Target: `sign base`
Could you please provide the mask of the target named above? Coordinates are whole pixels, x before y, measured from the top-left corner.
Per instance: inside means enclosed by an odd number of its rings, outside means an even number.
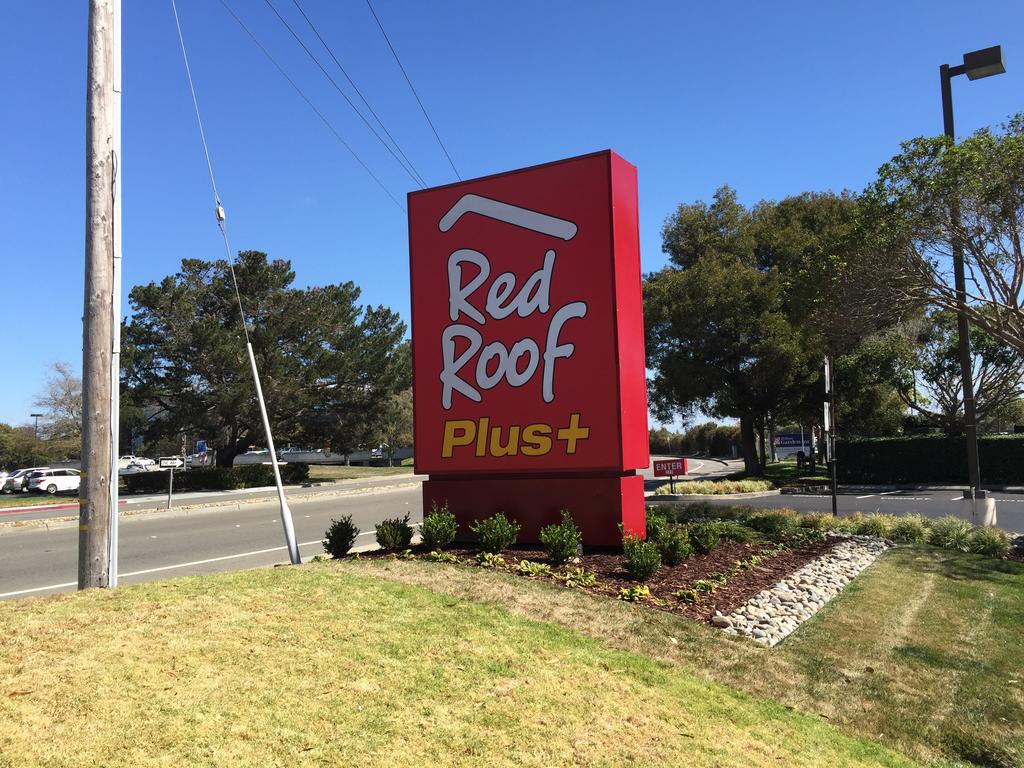
[[[567,509],[582,533],[584,546],[619,546],[623,538],[618,526],[641,537],[645,535],[644,477],[634,474],[585,476],[569,478],[547,477],[432,478],[423,483],[423,506],[425,516],[436,502],[439,507],[446,504],[458,521],[460,541],[474,538],[468,527],[475,522],[501,512],[522,526],[519,536],[520,543],[538,543],[540,528],[561,521],[561,510]]]

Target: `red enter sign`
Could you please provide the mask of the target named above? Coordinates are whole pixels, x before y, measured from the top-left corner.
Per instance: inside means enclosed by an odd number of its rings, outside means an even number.
[[[687,474],[688,468],[687,463],[687,459],[683,458],[682,459],[656,460],[653,462],[654,474],[657,477],[668,477]]]

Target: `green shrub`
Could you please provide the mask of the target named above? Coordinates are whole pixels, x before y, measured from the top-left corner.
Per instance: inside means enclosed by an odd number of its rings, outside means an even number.
[[[577,556],[582,542],[582,535],[567,510],[562,510],[562,519],[560,523],[547,526],[541,529],[539,536],[540,541],[550,559],[557,564],[561,564]]]
[[[568,587],[593,587],[597,582],[597,577],[592,573],[588,572],[582,567],[568,568],[564,573],[558,574],[555,577],[561,581]]]
[[[386,519],[375,526],[377,544],[383,549],[389,551],[401,551],[409,548],[413,535],[413,529],[409,522],[411,514],[407,513],[403,518],[396,518]]]
[[[856,527],[855,533],[859,535],[872,536],[883,538],[887,538],[891,524],[891,520],[888,516],[877,514],[870,514],[860,519]]]
[[[332,558],[339,559],[348,554],[360,532],[359,528],[354,525],[351,515],[347,515],[339,519],[333,519],[330,526],[325,533],[323,544],[325,550]]]
[[[620,588],[618,599],[630,602],[636,602],[651,598],[649,587],[645,585]]]
[[[813,514],[801,515],[797,522],[800,527],[821,531],[825,531],[833,529],[834,518],[831,515],[819,513],[811,513]]]
[[[939,483],[964,484],[968,482],[966,463],[962,459],[966,452],[965,436],[925,435],[911,437],[842,441],[837,443],[839,482],[844,483]],[[985,469],[986,484],[1013,484],[1020,481],[1020,469],[1024,464],[1024,435],[982,436],[978,439],[980,463]]]
[[[426,515],[421,526],[421,535],[423,544],[430,550],[439,550],[451,544],[455,539],[458,528],[455,516],[449,511],[447,503],[439,507],[435,502],[432,506],[431,512]]]
[[[692,548],[686,528],[677,524],[666,526],[659,539],[654,542],[664,563],[671,566],[677,565],[690,557],[692,553]]]
[[[499,554],[492,553],[492,552],[483,551],[477,554],[477,562],[481,567],[488,568],[495,568],[504,567],[506,563],[503,557]]]
[[[693,589],[700,594],[712,594],[718,587],[718,582],[708,579],[709,580],[701,579],[703,580],[698,580],[693,583]]]
[[[682,602],[693,605],[700,602],[700,594],[694,589],[680,589],[673,592],[672,594]]]
[[[656,544],[641,539],[632,534],[626,534],[623,539],[623,547],[626,563],[626,569],[634,578],[643,581],[653,577],[661,566],[661,557]]]
[[[688,528],[689,539],[692,544],[694,549],[700,553],[705,554],[710,553],[713,549],[719,545],[721,538],[716,522],[697,522],[689,525]]]
[[[733,520],[724,520],[713,523],[721,539],[725,539],[742,543],[748,543],[757,538],[757,533],[746,525]]]
[[[658,509],[650,510],[646,513],[646,538],[648,541],[655,542],[659,539],[669,523],[668,519],[662,510]]]
[[[777,510],[779,511],[764,512],[751,516],[746,522],[747,526],[763,534],[774,541],[778,541],[791,535],[798,526],[798,518],[796,514],[787,510]]]
[[[942,548],[966,552],[971,550],[971,538],[972,524],[952,516],[946,516],[934,521],[931,526],[929,537],[929,543]]]
[[[815,542],[823,540],[825,536],[824,532],[813,528],[796,527],[791,532],[787,534],[786,543],[790,546],[799,546],[811,542]]]
[[[1004,558],[1009,554],[1010,548],[1009,538],[1002,530],[992,527],[978,527],[973,530],[970,537],[970,547],[971,551],[988,557],[1000,559]]]
[[[516,570],[527,577],[534,578],[542,576],[550,576],[552,572],[551,567],[547,564],[534,562],[523,558],[517,565]]]
[[[231,490],[253,487],[273,486],[275,482],[271,465],[252,464],[232,467],[198,467],[183,471],[176,471],[174,477],[174,487],[175,491]],[[166,491],[169,483],[168,472],[154,472],[126,475],[123,479],[128,493],[149,493]],[[301,484],[309,479],[309,465],[302,463],[280,465],[282,482],[287,485]]]
[[[435,550],[427,553],[424,557],[427,561],[442,563],[458,563],[459,559],[457,556],[449,552]]]
[[[469,529],[478,536],[481,551],[496,554],[512,546],[516,543],[521,527],[520,523],[510,522],[503,513],[499,512],[493,516],[482,520],[477,520]]]
[[[928,523],[924,516],[917,514],[909,514],[897,518],[893,523],[889,533],[890,538],[894,541],[901,543],[924,543],[928,537]]]

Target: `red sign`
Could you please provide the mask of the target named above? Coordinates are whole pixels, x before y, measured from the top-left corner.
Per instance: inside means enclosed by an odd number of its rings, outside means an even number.
[[[649,463],[635,168],[609,150],[600,153],[409,194],[416,470],[443,482],[451,495],[454,480],[496,475],[508,480],[587,473],[618,481]]]
[[[653,461],[654,477],[672,477],[687,474],[688,470],[687,458],[680,459],[658,460]]]

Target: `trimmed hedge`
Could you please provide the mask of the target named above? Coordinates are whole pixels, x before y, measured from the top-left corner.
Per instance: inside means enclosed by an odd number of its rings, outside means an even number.
[[[963,436],[928,435],[902,438],[883,438],[842,442],[837,443],[837,469],[839,482],[848,483],[967,483],[966,441]],[[979,461],[983,486],[1024,483],[1024,435],[979,437]]]
[[[259,464],[252,464],[228,468],[216,467],[193,468],[186,471],[175,471],[174,491],[227,490],[275,485],[272,466]],[[168,473],[164,471],[155,471],[122,476],[128,493],[153,493],[166,492],[168,485]],[[309,465],[301,463],[280,464],[282,482],[288,486],[305,482],[309,479]]]

